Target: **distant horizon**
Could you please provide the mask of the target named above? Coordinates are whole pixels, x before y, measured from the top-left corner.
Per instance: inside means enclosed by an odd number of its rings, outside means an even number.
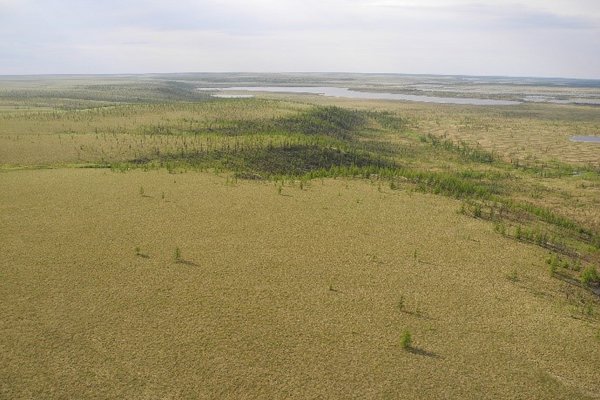
[[[315,74],[378,75],[417,76],[448,77],[492,78],[525,79],[556,80],[595,81],[600,81],[600,77],[549,76],[504,75],[451,74],[447,73],[417,73],[395,72],[359,72],[337,71],[180,71],[178,72],[138,72],[84,73],[45,73],[23,74],[0,74],[0,77],[67,77],[71,76],[75,77],[96,76],[132,76],[155,75],[182,75],[205,74],[247,74],[264,75],[271,74],[292,75]]]
[[[358,73],[531,78],[600,79],[600,2],[593,0],[516,0],[509,2],[498,0],[181,0],[175,2],[164,0],[108,0],[101,2],[90,0],[0,0],[0,74],[4,76],[125,74],[174,73],[181,71],[262,71],[269,74],[278,71],[339,71]]]

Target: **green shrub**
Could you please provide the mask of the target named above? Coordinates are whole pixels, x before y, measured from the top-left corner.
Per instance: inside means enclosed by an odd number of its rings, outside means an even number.
[[[412,348],[412,337],[411,333],[407,330],[402,334],[401,341],[401,345],[403,349],[408,350]]]
[[[497,223],[494,223],[494,230],[504,236],[506,235],[506,227],[503,223],[499,222],[495,222]]]
[[[597,270],[594,266],[588,266],[583,272],[580,279],[582,284],[587,285],[598,282],[600,281],[600,275]]]
[[[405,297],[402,295],[401,295],[398,301],[398,308],[401,310],[399,311],[404,311],[405,305]]]
[[[548,263],[549,267],[550,276],[554,277],[556,275],[557,271],[557,265],[552,263]]]
[[[559,257],[555,254],[551,254],[551,255],[546,261],[547,264],[554,267],[558,267],[560,265],[560,261]]]

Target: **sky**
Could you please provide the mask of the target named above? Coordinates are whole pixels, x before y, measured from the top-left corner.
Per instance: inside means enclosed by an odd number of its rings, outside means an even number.
[[[0,0],[0,75],[23,74],[72,74],[177,72],[352,72],[600,78],[600,0],[301,0]]]

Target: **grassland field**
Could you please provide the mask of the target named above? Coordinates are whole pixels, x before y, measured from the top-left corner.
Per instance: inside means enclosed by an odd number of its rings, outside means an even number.
[[[215,99],[194,89],[206,85],[205,78],[103,77],[0,78],[0,232],[3,238],[0,260],[0,398],[443,398],[600,399],[600,150],[597,144],[570,142],[570,135],[600,135],[600,114],[594,106],[545,104],[485,107],[328,98],[308,95],[260,94],[251,99]],[[217,84],[230,83],[220,75]]]

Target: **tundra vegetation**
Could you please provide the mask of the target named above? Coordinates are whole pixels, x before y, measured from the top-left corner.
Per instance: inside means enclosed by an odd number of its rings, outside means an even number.
[[[195,87],[225,84],[227,76],[140,77],[6,78],[0,80],[0,195],[3,253],[0,259],[3,364],[0,392],[4,397],[259,397],[458,397],[597,398],[600,333],[600,152],[597,144],[569,142],[571,134],[600,134],[600,116],[597,106],[538,104],[484,107],[325,98],[312,95],[265,94],[243,99],[216,99]],[[304,84],[323,84],[316,77],[299,76]],[[279,84],[276,75],[263,78]]]

